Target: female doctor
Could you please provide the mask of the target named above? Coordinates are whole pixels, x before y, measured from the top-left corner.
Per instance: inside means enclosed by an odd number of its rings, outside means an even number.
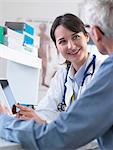
[[[87,42],[89,41],[89,37],[88,34],[85,29],[85,26],[81,20],[76,16],[72,14],[65,14],[57,17],[54,21],[51,28],[50,34],[53,41],[55,45],[58,50],[66,60],[66,61],[65,65],[58,70],[52,80],[49,88],[46,95],[45,96],[40,102],[36,111],[30,110],[31,109],[20,105],[17,105],[17,107],[20,108],[19,114],[18,112],[16,116],[22,119],[33,119],[41,123],[45,122],[49,123],[57,117],[60,112],[65,111],[66,111],[73,102],[73,101],[77,101],[77,99],[86,88],[88,84],[90,84],[91,80],[96,72],[100,66],[102,62],[102,60],[98,60],[96,56],[90,53],[88,53],[87,48]]]

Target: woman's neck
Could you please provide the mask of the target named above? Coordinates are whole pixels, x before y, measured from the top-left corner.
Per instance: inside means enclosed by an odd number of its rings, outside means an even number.
[[[79,69],[86,61],[88,59],[89,53],[87,53],[82,60],[78,63],[73,63],[75,62],[72,63],[73,67],[75,70],[76,73]]]

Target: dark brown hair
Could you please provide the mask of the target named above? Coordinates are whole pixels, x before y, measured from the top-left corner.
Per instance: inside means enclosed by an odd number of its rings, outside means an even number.
[[[83,32],[84,34],[88,34],[87,33],[84,27],[84,24],[81,20],[81,19],[74,15],[70,13],[68,13],[61,16],[58,16],[54,21],[51,27],[50,34],[51,37],[55,45],[56,45],[55,31],[58,26],[61,25],[70,30],[70,31],[77,32],[75,33]]]

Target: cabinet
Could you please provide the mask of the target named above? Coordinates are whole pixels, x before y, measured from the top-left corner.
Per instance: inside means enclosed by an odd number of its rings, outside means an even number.
[[[31,53],[26,51],[18,51],[10,48],[4,45],[0,44],[0,79],[7,79],[9,83],[13,93],[17,102],[22,103],[32,104],[37,105],[38,99],[39,80],[40,76],[41,66],[41,59],[38,58]]]

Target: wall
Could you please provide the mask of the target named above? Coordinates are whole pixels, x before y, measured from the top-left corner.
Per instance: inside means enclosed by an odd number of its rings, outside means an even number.
[[[3,17],[4,19],[4,13],[3,9],[4,7],[2,2],[0,2],[0,24],[3,24],[4,20]]]
[[[70,3],[69,0],[65,1],[67,0],[57,1],[57,2],[54,0],[51,1],[47,0],[45,3],[44,0],[40,0],[42,2],[39,2],[39,0],[36,1],[36,0],[32,2],[25,2],[25,0],[18,2],[17,0],[13,2],[9,2],[5,0],[2,3],[1,1],[2,6],[1,5],[0,8],[2,7],[2,15],[1,14],[2,18],[1,21],[4,22],[7,20],[11,20],[13,21],[17,19],[18,18],[36,18],[40,19],[42,18],[53,19],[58,15],[70,12],[75,14],[78,15],[79,15],[79,5],[82,0],[76,0],[74,3],[74,0],[70,0]]]

